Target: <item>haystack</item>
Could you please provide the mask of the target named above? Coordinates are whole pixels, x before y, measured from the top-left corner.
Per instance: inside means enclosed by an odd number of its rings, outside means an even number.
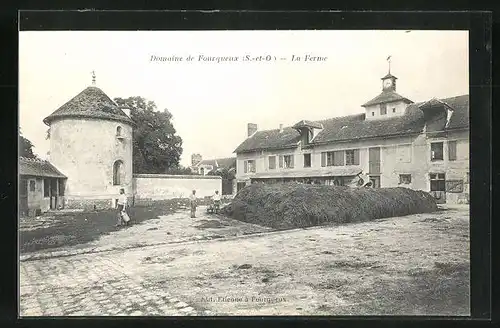
[[[314,226],[368,221],[383,218],[436,211],[438,209],[434,198],[428,193],[400,187],[394,188],[354,188],[338,186],[313,185],[293,183],[283,184],[253,184],[241,190],[235,197],[232,202],[222,210],[233,219],[278,229],[285,229]]]

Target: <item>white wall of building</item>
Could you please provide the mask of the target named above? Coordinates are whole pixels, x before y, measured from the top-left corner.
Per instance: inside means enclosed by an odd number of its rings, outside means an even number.
[[[136,174],[134,177],[134,193],[136,200],[144,199],[157,200],[164,200],[178,198],[187,198],[191,195],[192,190],[196,190],[196,194],[199,199],[207,196],[212,196],[217,189],[221,195],[222,191],[222,178],[218,176],[192,176],[188,175],[184,176],[157,174]]]
[[[53,121],[50,126],[50,162],[68,177],[65,193],[67,200],[78,199],[84,200],[93,199],[111,200],[117,198],[120,188],[124,188],[127,195],[132,196],[132,127],[125,123],[107,120],[72,118],[66,118]],[[116,160],[123,161],[121,181],[121,185],[113,185],[113,165]],[[122,138],[117,138],[117,129],[120,125]]]

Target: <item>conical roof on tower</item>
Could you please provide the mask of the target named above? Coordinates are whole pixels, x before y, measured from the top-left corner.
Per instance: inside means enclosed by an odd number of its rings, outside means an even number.
[[[65,118],[89,118],[110,120],[136,125],[119,107],[114,101],[105,94],[102,90],[95,86],[89,86],[58,109],[44,119],[43,122],[48,125],[55,120]]]

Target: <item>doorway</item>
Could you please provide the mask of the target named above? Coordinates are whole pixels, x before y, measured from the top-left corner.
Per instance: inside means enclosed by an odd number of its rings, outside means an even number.
[[[429,174],[430,182],[430,192],[434,197],[436,199],[436,203],[441,204],[447,203],[446,202],[446,178],[445,173],[431,173]]]
[[[380,188],[380,176],[370,176],[371,187],[374,188]]]
[[[381,165],[380,164],[381,160],[380,151],[380,147],[372,147],[374,148],[369,148],[369,169],[368,173],[373,174],[380,174]]]

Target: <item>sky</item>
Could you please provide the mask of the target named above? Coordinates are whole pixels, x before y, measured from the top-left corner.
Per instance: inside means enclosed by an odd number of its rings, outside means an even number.
[[[159,110],[168,109],[173,115],[173,124],[183,141],[182,165],[189,166],[191,153],[200,153],[205,159],[235,156],[232,151],[246,138],[248,122],[257,124],[259,130],[276,129],[279,125],[290,126],[303,119],[316,120],[365,112],[362,104],[378,95],[382,89],[381,78],[389,71],[387,57],[391,56],[391,73],[398,78],[397,93],[416,102],[468,94],[469,84],[468,31],[338,31],[334,30],[292,31],[275,31],[22,31],[19,38],[19,120],[22,133],[35,145],[34,152],[46,159],[50,143],[45,138],[47,127],[42,120],[92,83],[92,71],[96,71],[96,85],[112,98],[120,97],[141,96],[156,103]],[[206,57],[228,56],[239,57],[240,61],[227,62],[199,61],[200,54]],[[241,61],[247,55],[253,57],[270,55],[273,61]],[[183,57],[183,61],[152,61],[152,57]],[[327,58],[323,61],[303,61],[306,55]],[[302,57],[302,61],[291,61],[291,56]],[[187,56],[193,56],[193,61],[186,61]]]

